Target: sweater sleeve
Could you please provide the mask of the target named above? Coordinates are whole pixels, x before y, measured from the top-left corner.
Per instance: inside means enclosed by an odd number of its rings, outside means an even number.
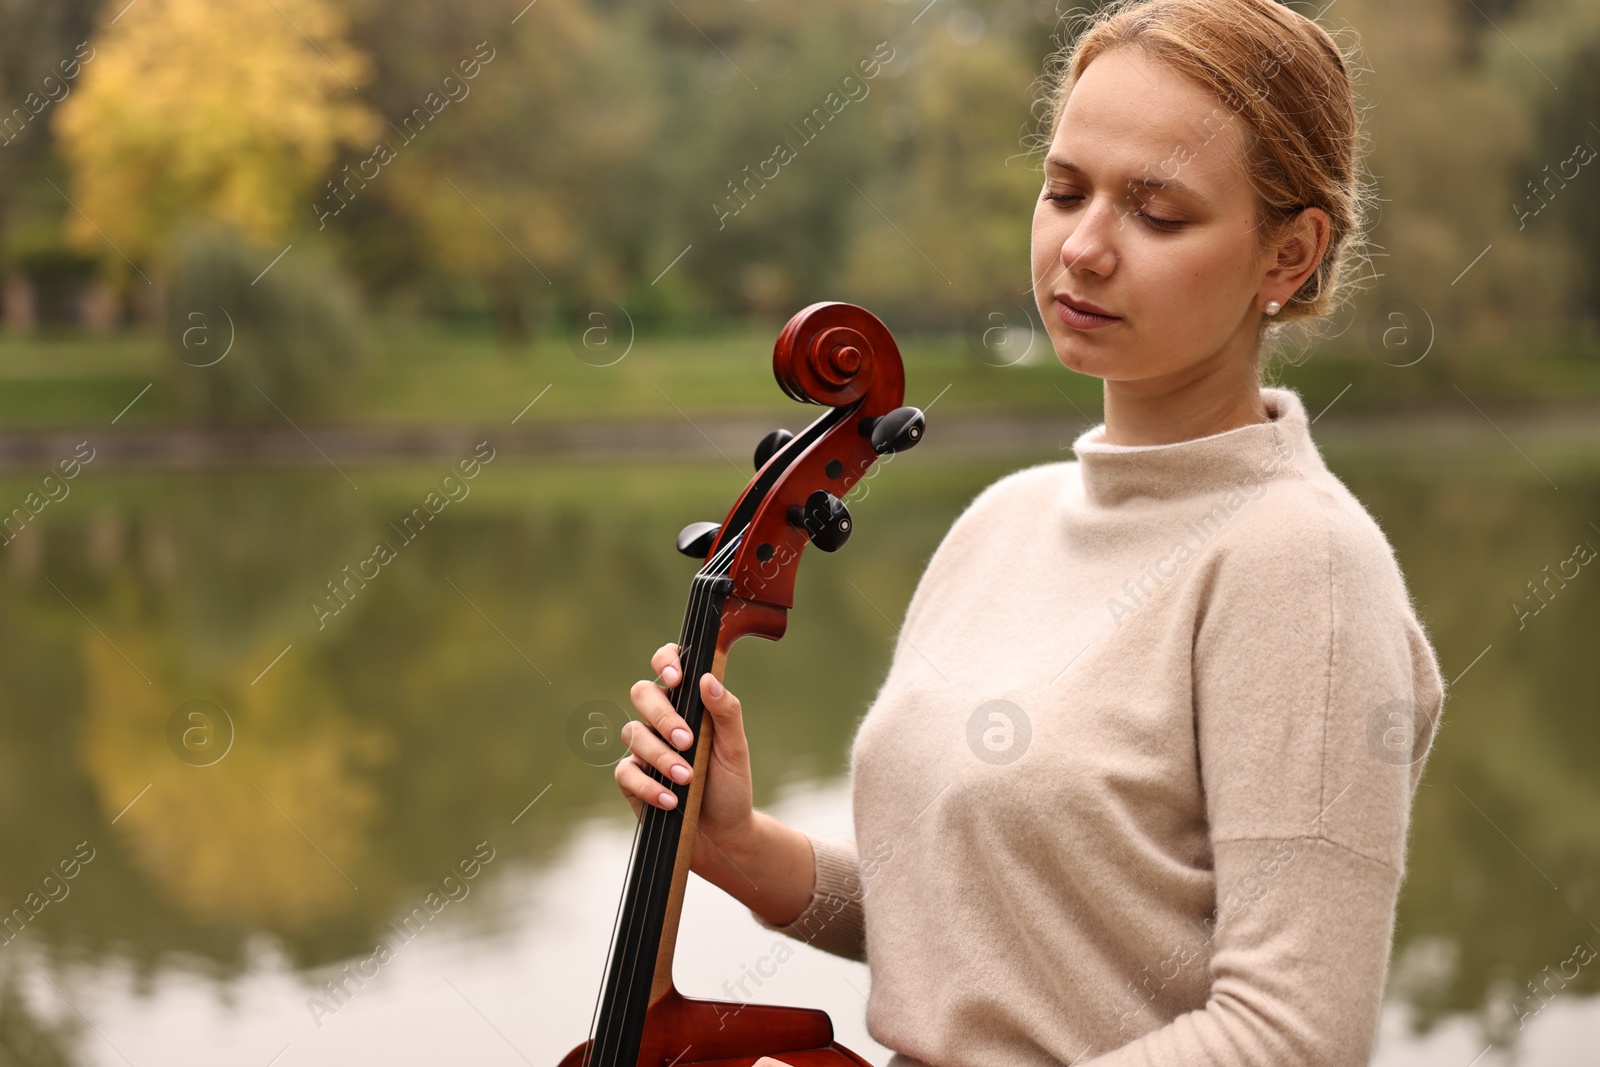
[[[812,897],[802,914],[783,926],[771,923],[752,909],[750,913],[759,925],[847,959],[864,962],[866,958],[863,888],[854,838],[821,838],[805,833],[812,847],[816,872]]]
[[[1196,740],[1212,847],[1216,907],[1170,966],[1209,967],[1210,993],[1207,1003],[1079,1067],[1281,1067],[1365,1067],[1373,1053],[1405,859],[1410,807],[1442,708],[1444,684],[1391,550],[1377,528],[1328,507],[1267,536],[1242,539],[1215,560],[1194,632],[1193,682]]]

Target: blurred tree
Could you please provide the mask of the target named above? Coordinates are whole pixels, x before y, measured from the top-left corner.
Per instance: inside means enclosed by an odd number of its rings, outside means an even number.
[[[483,0],[447,7],[425,0],[288,0],[278,5],[215,6],[196,0],[143,0],[123,17],[106,4],[95,58],[69,97],[54,105],[78,214],[43,182],[54,148],[37,121],[25,134],[39,177],[0,185],[0,220],[11,262],[34,255],[56,272],[77,269],[61,257],[57,231],[64,219],[80,252],[127,272],[108,239],[137,263],[169,262],[163,243],[188,214],[222,220],[268,246],[291,226],[315,222],[357,276],[395,308],[483,316],[514,342],[599,298],[615,300],[645,322],[782,314],[814,298],[855,298],[906,324],[953,326],[967,309],[1026,295],[1026,243],[1038,172],[1027,141],[1043,58],[1080,28],[1092,4],[1063,22],[1052,4],[971,0],[946,7],[819,0],[801,7],[692,0],[648,8],[602,0],[526,8]],[[1573,195],[1522,229],[1514,209],[1530,178],[1569,156],[1574,133],[1592,136],[1600,10],[1591,0],[1420,0],[1404,7],[1365,0],[1334,6],[1297,0],[1289,5],[1360,41],[1360,92],[1384,211],[1375,226],[1382,283],[1363,300],[1407,297],[1426,308],[1445,337],[1520,336],[1600,300],[1594,197]],[[69,47],[88,0],[41,7],[36,0],[0,0],[10,36],[0,42],[0,83],[24,95],[33,56]],[[883,40],[896,57],[813,138],[796,130]],[[780,142],[794,157],[773,162]]]
[[[892,172],[880,175],[870,203],[855,195],[859,237],[852,250],[848,285],[871,300],[895,308],[901,321],[927,328],[958,329],[969,311],[992,302],[1031,307],[1029,253],[1033,205],[1042,184],[1041,152],[1030,154],[1026,138],[1038,71],[1024,34],[999,11],[964,8],[948,13],[916,40],[901,45],[902,76],[891,83],[896,102],[890,121],[907,127],[906,147]]]
[[[559,306],[604,293],[619,272],[606,245],[594,240],[628,199],[642,195],[637,172],[629,166],[652,142],[651,46],[637,17],[622,12],[608,22],[590,5],[537,5],[512,18],[503,5],[441,6],[428,0],[352,0],[355,38],[375,57],[380,76],[370,95],[387,122],[378,136],[396,157],[352,206],[365,209],[329,224],[353,255],[383,275],[390,288],[408,285],[422,307],[438,308],[459,297],[465,282],[491,312],[503,337],[524,340]],[[357,149],[365,157],[377,146],[368,143]]]
[[[342,39],[342,20],[324,0],[277,0],[272,4],[216,4],[201,0],[143,0],[137,10],[112,17],[117,5],[107,5],[94,44],[98,56],[84,70],[78,90],[60,105],[57,126],[63,154],[71,169],[75,211],[67,220],[68,235],[79,248],[109,257],[108,241],[134,262],[163,266],[167,241],[184,218],[219,219],[267,245],[281,240],[341,143],[371,138],[378,120],[354,94],[369,75],[369,60]],[[106,261],[121,271],[120,256]]]
[[[1600,13],[1594,0],[1525,0],[1520,20],[1512,29],[1525,55],[1518,55],[1495,34],[1501,66],[1516,65],[1536,123],[1534,144],[1514,177],[1511,195],[1520,209],[1538,211],[1525,225],[1536,232],[1550,235],[1572,252],[1563,279],[1571,301],[1570,313],[1591,331],[1600,329]]]
[[[0,0],[0,143],[0,271],[4,277],[3,315],[8,332],[28,330],[40,317],[37,268],[42,262],[65,267],[68,274],[86,275],[93,261],[68,252],[61,231],[61,219],[71,208],[46,179],[63,186],[50,129],[51,112],[75,90],[83,65],[78,59],[79,47],[87,43],[98,0]]]
[[[312,241],[285,251],[275,262],[273,249],[243,239],[227,224],[190,222],[172,239],[167,344],[175,359],[167,366],[182,410],[210,422],[262,422],[282,426],[284,415],[327,414],[347,409],[358,373],[367,365],[370,354],[359,298],[328,255],[325,244]]]
[[[788,41],[758,36],[726,57],[689,44],[670,56],[671,69],[698,91],[680,94],[666,125],[678,150],[656,164],[663,183],[676,196],[662,229],[679,237],[662,248],[652,276],[692,242],[693,249],[667,278],[702,295],[717,308],[735,308],[781,319],[813,300],[846,298],[837,271],[854,237],[849,225],[861,200],[851,184],[866,188],[885,163],[884,142],[875,129],[888,69],[873,56],[873,41],[839,21],[810,23]],[[867,79],[858,65],[865,60],[877,76]]]

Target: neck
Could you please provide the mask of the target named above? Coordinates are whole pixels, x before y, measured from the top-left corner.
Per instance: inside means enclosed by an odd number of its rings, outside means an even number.
[[[1186,368],[1182,379],[1174,381],[1172,377],[1132,380],[1104,379],[1104,417],[1106,443],[1132,446],[1173,444],[1267,421],[1269,416],[1262,398],[1254,361],[1231,358],[1216,368]]]
[[[1309,434],[1309,426],[1300,397],[1290,388],[1265,386],[1259,393],[1270,417],[1262,422],[1174,442],[1133,447],[1106,441],[1103,424],[1086,430],[1072,443],[1086,500],[1093,507],[1114,508],[1132,499],[1177,500],[1213,492],[1241,491],[1253,499],[1259,482],[1284,477],[1302,479],[1327,471]]]

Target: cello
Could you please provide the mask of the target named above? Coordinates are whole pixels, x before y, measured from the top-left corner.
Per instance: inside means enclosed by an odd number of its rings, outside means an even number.
[[[829,408],[797,435],[781,428],[766,435],[755,449],[756,473],[721,523],[691,522],[677,536],[678,551],[705,562],[693,578],[678,645],[685,680],[709,673],[722,680],[729,648],[741,637],[753,635],[776,641],[785,633],[799,555],[807,543],[832,553],[846,542],[854,526],[842,497],[880,456],[906,450],[922,439],[926,420],[919,408],[903,406],[904,372],[899,350],[884,323],[861,307],[841,302],[818,302],[794,314],[774,345],[773,370],[781,390],[792,399]],[[639,822],[590,1036],[562,1060],[560,1067],[747,1067],[764,1056],[778,1056],[793,1067],[871,1067],[869,1062],[833,1041],[832,1022],[823,1010],[687,998],[674,989],[672,966],[678,923],[696,835],[702,785],[710,761],[712,721],[701,705],[698,684],[680,684],[671,690],[671,702],[694,736],[683,756],[695,769],[690,783],[681,786],[651,766],[644,770],[679,798],[670,810],[646,805]]]

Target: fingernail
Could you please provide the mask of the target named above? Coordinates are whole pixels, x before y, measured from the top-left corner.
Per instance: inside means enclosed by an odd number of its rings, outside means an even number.
[[[672,767],[670,773],[674,780],[682,784],[687,782],[690,776],[690,771],[688,767],[680,764]]]
[[[674,793],[663,791],[660,796],[660,802],[663,807],[670,808],[675,806],[677,797]]]
[[[668,665],[662,672],[664,680],[670,685],[675,684],[678,680],[678,672],[676,667]]]
[[[687,729],[680,727],[673,730],[671,737],[674,744],[681,749],[685,748],[692,742],[692,736]]]
[[[724,691],[723,687],[718,679],[712,675],[708,684],[708,688],[712,697],[717,698],[722,696]]]

